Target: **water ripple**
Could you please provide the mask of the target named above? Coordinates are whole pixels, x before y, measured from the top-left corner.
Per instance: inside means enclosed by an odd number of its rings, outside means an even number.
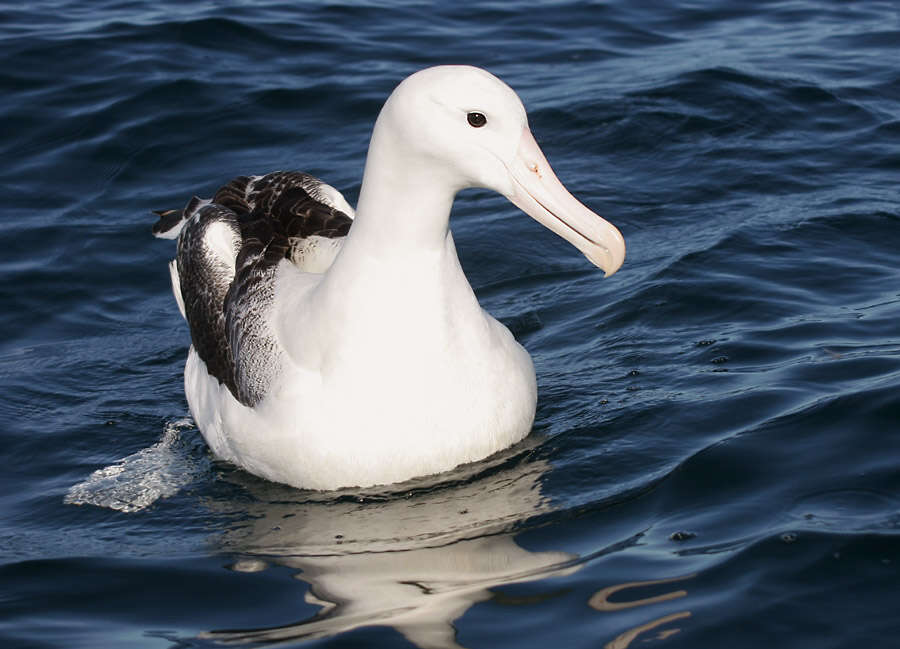
[[[896,580],[898,383],[900,376],[897,173],[900,147],[900,78],[895,61],[896,9],[892,3],[730,2],[681,3],[484,2],[431,7],[414,3],[200,3],[40,0],[0,10],[2,169],[5,217],[0,225],[0,372],[3,451],[0,544],[4,549],[5,644],[98,645],[114,635],[126,643],[201,644],[236,633],[257,641],[345,634],[333,641],[390,647],[404,640],[375,626],[383,622],[420,646],[496,646],[594,643],[625,647],[650,639],[675,646],[884,645],[897,631],[891,606]],[[181,374],[189,338],[171,297],[165,265],[173,249],[149,238],[150,209],[177,207],[237,174],[296,167],[318,174],[356,198],[372,124],[386,96],[401,77],[425,65],[452,62],[486,65],[521,92],[534,131],[559,175],[580,199],[621,227],[630,248],[622,271],[604,280],[570,247],[488,191],[466,191],[456,203],[452,225],[463,265],[484,306],[508,323],[534,356],[541,389],[535,435],[509,453],[447,475],[377,490],[319,494],[269,485],[210,458],[193,427],[180,429],[177,445],[159,441],[167,423],[187,417]],[[66,492],[122,458],[123,472],[104,483],[140,511],[64,505]],[[135,499],[134,483],[113,485],[131,467],[164,499]]]

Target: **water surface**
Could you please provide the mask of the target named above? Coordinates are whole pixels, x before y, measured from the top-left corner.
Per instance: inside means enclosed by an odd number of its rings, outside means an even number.
[[[310,647],[624,647],[893,646],[900,628],[895,606],[900,562],[900,207],[900,68],[895,64],[900,15],[892,2],[647,3],[481,2],[439,7],[417,3],[76,2],[60,0],[0,6],[0,112],[4,217],[0,223],[0,413],[4,470],[0,476],[0,640],[8,647],[208,647],[226,644]],[[535,360],[541,394],[534,434],[499,457],[445,475],[383,489],[317,494],[266,483],[211,457],[189,417],[180,379],[190,337],[170,293],[167,266],[173,246],[150,237],[151,209],[178,207],[238,174],[300,168],[324,178],[355,202],[370,129],[384,99],[404,75],[439,62],[486,66],[517,89],[527,106],[533,131],[560,177],[579,198],[620,227],[629,247],[624,268],[607,280],[572,248],[490,192],[466,191],[458,199],[451,221],[461,260],[483,306],[512,326]]]

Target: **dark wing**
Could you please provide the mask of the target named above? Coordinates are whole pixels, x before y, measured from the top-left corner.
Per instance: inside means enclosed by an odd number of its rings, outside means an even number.
[[[238,176],[219,188],[210,202],[227,208],[238,215],[269,219],[281,223],[280,228],[293,239],[300,240],[314,236],[329,238],[342,238],[348,233],[354,214],[352,208],[337,190],[308,174],[296,171],[279,171],[260,176]],[[153,227],[153,235],[162,238],[176,238],[187,221],[194,213],[188,210],[194,202],[203,202],[196,198],[183,210],[163,210],[155,212],[160,218]]]
[[[303,238],[314,236],[333,238],[346,236],[352,223],[352,210],[337,191],[309,174],[293,171],[278,171],[259,177],[238,176],[216,192],[213,202],[230,208],[238,213],[250,214],[254,218],[263,218],[279,222],[282,230],[291,238]]]
[[[178,237],[177,272],[179,289],[194,346],[210,374],[226,385],[238,401],[251,407],[263,398],[280,369],[281,351],[267,316],[274,302],[274,279],[278,264],[287,259],[304,269],[304,260],[316,246],[336,250],[352,224],[352,210],[337,190],[302,172],[274,172],[260,177],[240,176],[219,189],[211,201],[192,200],[184,210],[159,212],[160,220],[154,228],[154,235],[169,238]],[[334,252],[328,252],[325,258],[329,264]],[[331,246],[315,243],[329,241]]]
[[[176,295],[180,293],[185,317],[188,323],[194,348],[205,363],[209,373],[227,386],[235,395],[234,364],[231,349],[227,339],[223,304],[234,278],[234,261],[241,246],[241,233],[236,214],[227,208],[193,199],[183,212],[187,218],[178,238],[176,264],[178,285]]]

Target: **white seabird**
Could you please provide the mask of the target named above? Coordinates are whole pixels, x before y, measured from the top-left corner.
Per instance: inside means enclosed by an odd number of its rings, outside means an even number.
[[[448,222],[455,193],[470,186],[493,189],[571,243],[610,276],[622,265],[626,247],[619,231],[576,200],[557,179],[528,128],[526,112],[519,98],[506,84],[482,69],[464,66],[439,66],[414,73],[392,91],[373,129],[356,213],[337,190],[306,174],[291,171],[234,179],[208,200],[193,199],[184,210],[163,212],[153,232],[158,236],[178,239],[177,257],[170,265],[175,298],[191,329],[192,343],[185,369],[185,391],[193,418],[214,454],[268,480],[319,490],[393,483],[479,460],[524,438],[532,427],[536,403],[536,380],[531,358],[506,328],[480,307],[459,263]]]

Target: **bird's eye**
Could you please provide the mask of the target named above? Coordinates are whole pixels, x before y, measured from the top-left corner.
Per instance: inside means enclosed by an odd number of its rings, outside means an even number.
[[[487,119],[485,115],[479,112],[469,112],[467,115],[467,120],[469,124],[473,127],[478,128],[483,127],[487,123]]]

